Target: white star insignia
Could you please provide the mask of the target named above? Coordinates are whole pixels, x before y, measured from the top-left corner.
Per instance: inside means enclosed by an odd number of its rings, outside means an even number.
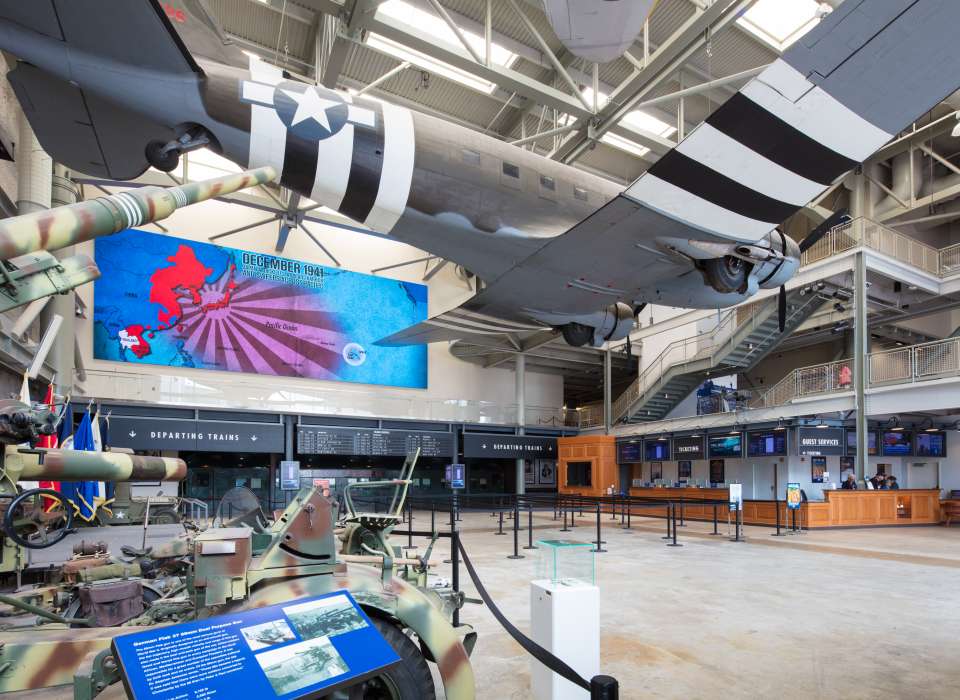
[[[291,127],[310,118],[315,120],[329,132],[331,129],[327,115],[326,110],[339,105],[339,102],[322,98],[316,90],[308,89],[303,92],[284,90],[287,95],[297,103],[297,110],[291,123]]]

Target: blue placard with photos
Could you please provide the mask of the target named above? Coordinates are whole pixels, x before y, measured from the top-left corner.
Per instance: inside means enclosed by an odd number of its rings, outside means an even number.
[[[294,699],[318,697],[376,675],[401,660],[347,591],[338,592],[171,626],[156,627],[114,638],[113,647],[128,695],[136,700],[159,700],[245,697]]]

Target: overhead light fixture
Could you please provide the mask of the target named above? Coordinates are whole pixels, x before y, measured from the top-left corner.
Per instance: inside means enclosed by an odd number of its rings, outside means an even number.
[[[956,116],[958,121],[958,123],[953,129],[951,133],[952,137],[956,138],[960,137],[960,112],[958,112]]]
[[[366,44],[403,61],[408,61],[417,67],[479,91],[491,94],[498,88],[496,84],[479,78],[448,63],[438,60],[418,51],[406,47],[384,36],[371,32],[367,37]],[[392,18],[411,26],[437,40],[459,47],[461,41],[444,20],[435,14],[403,0],[389,0],[377,6],[377,16],[384,16]],[[510,68],[518,56],[496,42],[491,42],[491,63]],[[478,54],[483,55],[486,44],[485,38],[467,29],[460,29],[466,41]]]
[[[842,313],[846,311],[846,309],[843,305],[842,303],[836,302],[833,307],[836,311]]]
[[[892,432],[899,432],[903,431],[903,427],[901,426],[899,416],[891,416],[887,422],[887,429]]]

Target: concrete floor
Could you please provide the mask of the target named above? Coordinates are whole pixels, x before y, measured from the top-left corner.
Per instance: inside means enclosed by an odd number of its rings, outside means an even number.
[[[601,588],[601,670],[621,681],[621,698],[960,698],[960,528],[927,527],[820,531],[801,536],[774,538],[770,528],[747,528],[745,543],[707,535],[712,526],[693,522],[680,530],[681,548],[663,546],[664,521],[637,518],[630,533],[603,519],[607,553],[598,554],[598,582]],[[536,551],[519,561],[505,559],[512,549],[512,536],[494,536],[495,520],[487,514],[464,514],[463,540],[483,582],[506,615],[523,631],[529,631],[529,580],[535,576]],[[529,659],[483,606],[467,605],[461,618],[480,632],[473,662],[478,682],[477,698],[502,700],[529,698]],[[534,516],[534,538],[567,537],[589,541],[595,531],[585,528],[562,534],[549,516]],[[466,594],[475,594],[464,570]]]

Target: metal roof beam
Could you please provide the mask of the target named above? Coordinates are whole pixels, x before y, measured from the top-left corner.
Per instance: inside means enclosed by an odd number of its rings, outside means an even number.
[[[725,27],[753,5],[756,0],[717,0],[711,6],[695,14],[652,54],[644,69],[636,71],[617,88],[592,122],[592,116],[585,119],[580,118],[581,128],[576,132],[567,136],[561,145],[550,157],[571,164],[588,149],[591,143],[610,131],[654,89],[683,66],[688,59],[705,46],[711,34]]]
[[[514,92],[537,103],[571,115],[578,119],[588,121],[594,117],[593,112],[586,108],[579,98],[546,85],[537,80],[512,69],[494,64],[489,66],[477,62],[462,48],[439,40],[417,28],[383,15],[374,15],[364,22],[365,28],[437,60],[442,61],[481,79],[495,84],[509,92]],[[673,147],[674,143],[656,134],[627,125],[617,124],[608,129],[613,132],[661,154]],[[418,66],[426,71],[430,67]],[[360,41],[355,37],[349,37],[354,41]]]

